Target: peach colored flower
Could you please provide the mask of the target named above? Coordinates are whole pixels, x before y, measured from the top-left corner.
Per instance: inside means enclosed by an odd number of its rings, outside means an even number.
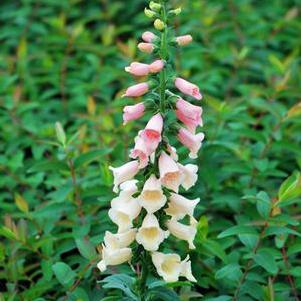
[[[182,35],[184,36],[180,36],[176,37],[176,42],[177,42],[179,46],[183,46],[187,45],[192,42],[193,39],[191,35]]]
[[[149,87],[148,83],[141,83],[134,85],[130,87],[126,90],[126,93],[122,96],[125,97],[139,97],[145,94],[149,91]]]
[[[160,113],[158,113],[151,118],[147,124],[144,130],[140,132],[140,136],[145,142],[147,147],[151,152],[155,151],[161,141],[161,135],[163,127],[163,119]]]
[[[138,46],[139,50],[141,51],[149,54],[153,52],[154,50],[154,45],[150,43],[139,43]]]
[[[176,162],[169,156],[164,152],[162,152],[159,158],[159,168],[161,183],[166,187],[178,193],[178,189],[181,182],[181,174],[178,166]]]
[[[200,125],[201,126],[203,126],[202,115],[202,108],[198,106],[193,105],[186,101],[182,99],[179,99],[176,104],[176,115],[179,120],[184,123],[189,130],[193,133],[195,133],[196,127]]]
[[[150,151],[147,146],[145,142],[142,138],[138,136],[138,137],[135,138],[135,145],[134,149],[131,150],[130,154],[130,158],[135,159],[139,158],[139,167],[140,169],[144,168],[148,165],[149,159]]]
[[[130,66],[125,67],[125,71],[131,73],[132,75],[139,76],[144,76],[148,75],[150,70],[149,69],[149,65],[141,63],[135,62],[134,62],[130,64]]]
[[[142,36],[143,41],[147,43],[151,43],[158,38],[155,34],[149,31],[147,31],[143,33]]]
[[[196,85],[189,82],[183,79],[178,77],[175,81],[175,85],[178,90],[185,94],[193,97],[198,100],[200,100],[202,99],[202,95],[200,93],[199,89]]]
[[[124,107],[123,112],[123,123],[124,125],[128,123],[129,121],[138,119],[144,115],[145,110],[145,106],[143,102],[142,102],[135,105],[127,106]]]
[[[180,142],[190,150],[189,158],[196,159],[198,150],[200,149],[202,145],[202,141],[203,141],[205,136],[203,135],[205,134],[201,133],[195,135],[191,133],[191,132],[184,128],[181,128],[178,133],[178,138]]]
[[[149,66],[149,71],[152,73],[157,73],[161,71],[164,67],[164,65],[165,65],[163,60],[157,60],[155,61],[151,64]]]

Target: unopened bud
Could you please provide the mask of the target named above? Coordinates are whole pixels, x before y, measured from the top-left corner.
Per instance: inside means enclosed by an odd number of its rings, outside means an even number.
[[[162,4],[159,4],[153,1],[151,1],[149,5],[150,8],[155,11],[159,12],[160,11],[162,6],[160,5]]]
[[[182,10],[180,6],[179,8],[172,10],[169,12],[170,14],[174,15],[178,16],[177,15],[181,14]]]
[[[154,26],[157,30],[162,31],[165,27],[165,23],[159,19],[156,19],[154,23]]]
[[[147,17],[150,18],[154,18],[156,15],[157,14],[153,11],[147,8],[145,8],[144,12]]]

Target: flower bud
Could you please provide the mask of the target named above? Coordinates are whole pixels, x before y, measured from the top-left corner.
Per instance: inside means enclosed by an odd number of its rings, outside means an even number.
[[[154,18],[156,15],[157,14],[153,11],[149,9],[145,8],[144,12],[147,17],[150,18]]]
[[[161,31],[165,28],[165,24],[162,20],[158,19],[156,19],[154,23],[154,27],[158,30]]]
[[[170,14],[178,16],[180,13],[181,15],[182,10],[180,6],[179,8],[172,10],[169,12]]]
[[[160,11],[162,7],[161,4],[159,4],[153,1],[151,1],[149,5],[150,9],[158,12]]]

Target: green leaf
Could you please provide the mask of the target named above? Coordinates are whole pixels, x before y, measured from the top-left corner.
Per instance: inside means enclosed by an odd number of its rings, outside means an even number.
[[[131,277],[125,274],[119,274],[115,275],[112,275],[107,277],[100,282],[104,283],[103,288],[107,289],[112,288],[118,289],[124,292],[126,296],[130,297],[134,300],[138,300],[138,298],[134,293],[132,290],[133,289],[133,285],[135,281],[134,278]]]
[[[198,222],[197,227],[197,232],[195,240],[197,243],[201,243],[206,240],[208,232],[208,220],[206,216],[201,216]]]
[[[150,300],[153,301],[180,301],[180,300],[177,294],[172,290],[165,287],[157,287],[153,289],[148,291],[148,295]]]
[[[278,195],[278,199],[279,199],[278,203],[281,203],[298,197],[301,196],[301,176],[300,172],[295,172],[295,173],[285,180],[282,184],[279,190]]]
[[[66,287],[70,287],[73,283],[75,279],[76,275],[76,274],[66,263],[62,262],[58,262],[54,264],[52,268],[55,275],[57,279],[60,283],[61,284]]]
[[[20,194],[16,194],[15,197],[15,202],[17,206],[22,212],[27,213],[29,212],[29,207],[27,202]]]
[[[239,279],[242,274],[239,265],[234,263],[231,263],[218,270],[215,274],[215,278],[218,279],[228,278],[232,280],[236,280]]]
[[[260,266],[264,268],[265,270],[271,274],[275,275],[278,271],[277,263],[276,262],[274,258],[273,254],[266,249],[261,249],[263,250],[257,250],[259,251],[255,254],[253,258],[256,263]]]
[[[75,239],[76,244],[79,251],[82,256],[87,259],[90,260],[96,257],[97,254],[95,248],[92,244],[88,238],[78,238],[80,239]]]
[[[272,204],[270,198],[266,192],[262,191],[258,193],[256,197],[257,199],[256,206],[259,213],[263,218],[268,219],[270,215]]]
[[[227,256],[221,245],[216,241],[207,239],[207,240],[202,243],[202,247],[205,249],[209,252],[221,259],[225,264],[226,262],[227,264],[228,260]]]
[[[66,135],[64,130],[60,122],[56,122],[55,124],[55,128],[56,134],[58,140],[62,145],[63,146],[67,145],[66,144]]]
[[[99,158],[104,157],[101,159],[105,160],[106,159],[104,156],[111,152],[111,149],[103,149],[101,150],[91,151],[83,154],[78,157],[74,160],[74,166],[76,169],[92,162],[96,160],[99,160]]]
[[[229,228],[218,235],[218,238],[224,238],[230,236],[242,234],[251,234],[256,235],[257,233],[253,226],[239,225],[237,225],[230,228]]]
[[[3,236],[9,239],[14,240],[18,240],[17,234],[15,233],[10,229],[4,226],[1,226],[0,229],[0,236]]]

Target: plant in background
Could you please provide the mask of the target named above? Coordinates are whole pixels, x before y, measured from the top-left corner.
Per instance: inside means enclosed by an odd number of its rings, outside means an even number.
[[[196,249],[193,242],[197,231],[197,222],[193,216],[194,209],[200,199],[190,200],[181,195],[181,189],[189,190],[196,182],[198,167],[193,164],[182,165],[178,160],[176,150],[172,145],[173,136],[189,150],[189,157],[195,159],[204,139],[204,133],[197,133],[198,126],[202,126],[202,109],[199,104],[195,105],[174,93],[175,88],[193,101],[199,101],[203,98],[197,86],[175,75],[173,64],[170,53],[170,48],[176,46],[183,46],[188,44],[193,40],[190,35],[175,37],[170,24],[170,20],[181,12],[180,8],[171,11],[167,1],[151,2],[145,12],[147,16],[154,19],[154,27],[158,33],[146,32],[142,35],[143,42],[138,45],[139,49],[144,52],[153,54],[154,58],[153,62],[149,64],[134,62],[124,70],[137,77],[149,76],[148,80],[129,87],[123,97],[140,97],[146,94],[150,97],[144,101],[124,108],[124,124],[141,117],[145,114],[149,114],[150,118],[144,129],[137,133],[134,146],[129,155],[132,160],[120,167],[111,167],[114,177],[114,193],[120,191],[119,196],[113,199],[108,213],[110,218],[119,228],[116,234],[106,231],[102,251],[102,259],[97,266],[103,273],[108,267],[131,261],[136,265],[141,277],[138,292],[142,301],[146,298],[146,281],[152,270],[151,262],[155,268],[157,273],[167,282],[177,282],[181,276],[193,282],[197,281],[191,272],[191,264],[189,256],[182,258],[176,253],[164,252],[164,241],[171,235],[179,239],[187,241],[188,249]]]

